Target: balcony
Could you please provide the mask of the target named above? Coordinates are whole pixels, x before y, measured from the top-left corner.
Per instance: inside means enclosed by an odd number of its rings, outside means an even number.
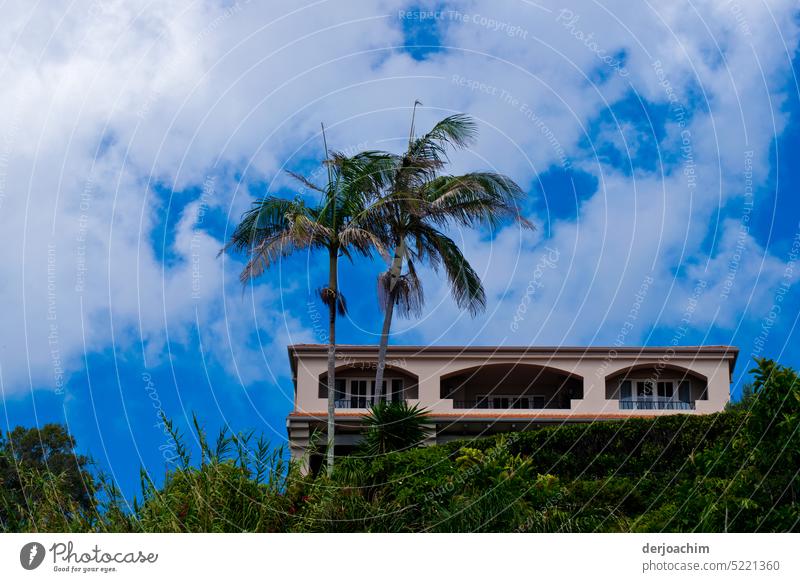
[[[334,404],[336,409],[370,409],[378,399],[371,397],[362,397],[358,396],[354,397],[341,399],[335,399]],[[399,402],[399,398],[392,398],[390,401],[395,402]],[[389,401],[387,398],[383,398],[384,401]]]
[[[468,368],[440,377],[440,399],[452,401],[453,408],[458,410],[571,410],[573,400],[580,400],[583,396],[583,378],[564,371],[537,365],[513,363],[497,363]]]
[[[453,400],[453,407],[456,409],[477,409],[481,410],[490,409],[500,410],[519,409],[541,409],[545,408],[545,397],[536,395],[534,396],[489,396],[477,399],[469,400]]]
[[[694,402],[688,402],[666,398],[633,398],[629,399],[619,399],[619,408],[622,410],[692,410],[696,408]]]

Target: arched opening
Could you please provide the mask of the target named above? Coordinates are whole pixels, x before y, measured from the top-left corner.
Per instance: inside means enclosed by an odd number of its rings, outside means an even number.
[[[583,377],[553,368],[528,364],[489,364],[452,373],[442,377],[440,387],[440,397],[444,399],[452,399],[454,408],[460,409],[571,409],[571,400],[583,398]]]
[[[706,400],[708,396],[707,388],[708,384],[707,378],[703,375],[683,367],[662,362],[652,364],[642,364],[622,369],[605,377],[606,400],[619,400],[619,408],[623,410],[693,410],[697,400]]]
[[[335,385],[335,407],[343,409],[363,409],[368,408],[377,401],[378,392],[375,388],[376,361],[360,361],[358,362],[349,362],[336,368]],[[395,402],[418,398],[418,376],[396,365],[387,364],[384,370],[383,392],[384,400]],[[319,375],[319,383],[318,394],[320,399],[327,399],[327,371]]]

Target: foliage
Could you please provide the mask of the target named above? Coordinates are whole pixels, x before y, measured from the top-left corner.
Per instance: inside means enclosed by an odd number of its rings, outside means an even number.
[[[697,512],[702,516],[695,528],[700,531],[797,531],[800,526],[800,385],[800,379],[793,369],[781,366],[770,360],[759,359],[754,370],[753,394],[743,415],[745,419],[741,427],[728,442],[718,442],[697,457],[695,465],[695,485],[688,493],[677,514],[685,520],[688,513]]]
[[[411,406],[405,401],[399,402],[379,402],[374,405],[365,419],[365,432],[362,447],[363,454],[370,456],[384,455],[390,452],[405,450],[420,445],[427,435],[426,420],[427,413],[416,405]]]
[[[385,154],[391,166],[387,174],[385,195],[365,213],[386,226],[387,246],[393,250],[393,258],[388,271],[379,278],[379,294],[382,307],[397,305],[402,316],[419,315],[424,303],[422,285],[415,266],[426,261],[436,270],[443,268],[451,289],[451,293],[458,306],[474,314],[485,308],[485,293],[479,277],[463,255],[455,242],[444,233],[449,226],[472,227],[483,225],[495,227],[505,218],[515,219],[528,228],[533,226],[519,215],[518,205],[522,197],[522,189],[509,177],[489,172],[477,172],[456,176],[443,174],[450,149],[464,149],[474,143],[477,135],[476,123],[468,116],[458,113],[440,120],[431,130],[419,137],[414,137],[413,121],[407,150],[401,155]],[[406,272],[401,274],[405,264]]]
[[[4,440],[0,434],[0,530],[48,530],[52,528],[62,528],[74,517],[91,510],[96,486],[96,481],[89,469],[90,460],[85,456],[76,453],[74,440],[62,425],[48,424],[40,428],[29,429],[17,427],[6,435]]]
[[[741,396],[738,401],[731,401],[726,404],[725,410],[740,410],[744,411],[749,409],[755,398],[755,389],[753,383],[747,383],[742,388]]]
[[[327,186],[321,187],[300,175],[292,174],[303,186],[303,191],[309,189],[322,195],[318,205],[308,205],[300,195],[291,200],[270,196],[257,200],[243,216],[221,253],[227,250],[243,253],[248,257],[239,279],[245,284],[261,275],[278,260],[299,251],[325,250],[329,256],[328,285],[319,289],[319,296],[329,311],[328,346],[328,388],[327,469],[329,473],[333,470],[335,444],[334,399],[335,373],[336,317],[346,313],[346,302],[338,286],[338,263],[340,254],[350,258],[355,254],[369,257],[374,250],[386,254],[379,236],[385,228],[381,223],[362,218],[358,223],[354,218],[365,214],[383,186],[389,159],[379,152],[362,152],[350,157],[335,152],[325,162],[328,178]]]
[[[143,502],[135,508],[136,526],[143,531],[174,532],[269,532],[281,530],[290,505],[285,495],[287,480],[294,470],[284,459],[282,448],[272,449],[263,438],[253,441],[252,434],[231,435],[223,428],[212,445],[195,418],[194,424],[201,455],[199,466],[193,466],[179,435],[169,419],[163,419],[179,451],[180,467],[167,473],[162,489],[158,489],[146,473],[142,473]]]
[[[490,172],[475,172],[457,176],[444,174],[450,150],[464,149],[476,141],[477,125],[468,115],[456,114],[440,120],[431,130],[419,137],[415,137],[413,114],[408,147],[402,155],[384,154],[387,166],[382,182],[383,194],[377,202],[369,207],[356,222],[368,217],[369,223],[382,225],[384,245],[391,251],[387,270],[378,277],[378,299],[384,315],[379,345],[375,386],[382,387],[390,331],[395,310],[403,317],[420,316],[425,302],[422,282],[418,274],[418,267],[425,262],[435,271],[443,270],[449,284],[451,295],[458,307],[466,310],[473,316],[485,309],[486,296],[480,277],[447,232],[453,228],[497,227],[504,218],[512,218],[525,228],[532,228],[533,224],[521,217],[518,206],[522,198],[523,191],[510,177]]]
[[[5,482],[17,485],[1,489],[4,531],[145,531],[149,532],[254,531],[333,532],[474,532],[485,531],[543,532],[640,532],[799,531],[800,517],[798,498],[800,387],[796,371],[762,359],[754,371],[752,404],[713,415],[672,415],[656,418],[545,427],[470,441],[341,458],[331,476],[301,475],[297,465],[284,459],[283,451],[250,434],[232,436],[223,430],[212,445],[195,420],[201,458],[194,463],[173,424],[165,421],[179,452],[179,466],[168,471],[159,487],[143,472],[141,498],[129,508],[99,474],[90,477],[91,461],[76,455],[88,497],[75,496],[69,471],[51,472],[42,460],[70,454],[74,443],[63,428],[49,427],[47,442],[57,445],[39,450],[36,439],[21,439],[30,451],[10,456],[8,439],[0,447],[0,460]]]

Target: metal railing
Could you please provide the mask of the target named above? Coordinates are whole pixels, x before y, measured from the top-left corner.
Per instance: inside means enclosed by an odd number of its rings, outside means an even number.
[[[639,399],[633,398],[631,399],[620,399],[619,404],[620,410],[691,410],[696,408],[694,402],[687,402],[664,398],[643,398]]]
[[[523,409],[527,410],[534,409],[544,409],[546,405],[544,397],[536,396],[538,397],[489,397],[484,399],[468,400],[454,400],[453,405],[454,409],[500,409],[504,410],[515,409]]]
[[[334,403],[336,408],[345,409],[365,409],[370,408],[377,402],[377,398],[371,397],[350,397],[352,398],[336,399]],[[383,401],[394,402],[404,401],[406,399],[399,399],[395,397],[384,397]]]

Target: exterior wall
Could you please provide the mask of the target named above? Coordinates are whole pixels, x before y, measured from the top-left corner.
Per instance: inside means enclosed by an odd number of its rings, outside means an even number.
[[[438,422],[440,427],[454,426],[459,422],[491,427],[504,422],[509,427],[523,427],[542,422],[578,422],[671,414],[704,414],[721,411],[729,399],[731,373],[738,351],[734,348],[714,346],[689,348],[627,348],[614,350],[598,348],[390,348],[388,360],[392,367],[386,371],[386,378],[402,376],[406,379],[406,394],[411,404],[419,404],[428,410],[434,425]],[[571,376],[582,382],[582,397],[568,400],[569,408],[475,410],[454,408],[454,400],[469,400],[484,392],[480,383],[460,389],[447,398],[441,380],[488,364],[500,364],[513,368],[524,364],[546,368],[550,377]],[[327,375],[326,346],[293,346],[290,350],[295,378],[295,409],[290,415],[287,425],[294,455],[303,449],[311,427],[323,428],[327,409],[326,390],[320,390],[320,380]],[[615,379],[621,375],[633,378],[691,379],[695,407],[690,410],[652,409],[620,409]],[[362,346],[340,346],[337,351],[339,377],[370,377],[374,377],[377,348]],[[337,433],[349,434],[357,430],[360,418],[367,410],[336,410]],[[503,376],[495,370],[481,379],[501,381]],[[446,440],[448,435],[432,432],[429,442]],[[502,387],[497,387],[495,393],[506,394]],[[537,393],[535,387],[527,393]]]
[[[697,401],[696,413],[708,413],[722,410],[729,399],[730,377],[730,362],[735,353],[725,357],[715,352],[677,353],[672,356],[619,354],[613,359],[602,353],[588,353],[582,356],[553,354],[485,355],[463,355],[421,354],[403,358],[390,352],[390,358],[418,379],[418,397],[410,400],[427,408],[433,413],[450,413],[471,414],[471,412],[453,409],[453,399],[442,398],[440,394],[440,377],[492,363],[512,366],[522,363],[544,366],[563,373],[583,378],[583,399],[572,399],[570,412],[577,414],[599,414],[611,412],[636,416],[672,413],[673,411],[651,410],[619,410],[618,403],[607,390],[607,378],[615,376],[634,366],[648,365],[657,370],[666,366],[682,368],[707,379],[708,399]],[[319,378],[328,371],[325,352],[303,354],[297,358],[295,412],[325,413],[328,403],[319,394]],[[347,346],[340,348],[340,358],[352,361],[374,362],[374,357],[347,353]],[[663,378],[673,372],[662,371]],[[512,410],[508,413],[519,414],[519,410]]]

